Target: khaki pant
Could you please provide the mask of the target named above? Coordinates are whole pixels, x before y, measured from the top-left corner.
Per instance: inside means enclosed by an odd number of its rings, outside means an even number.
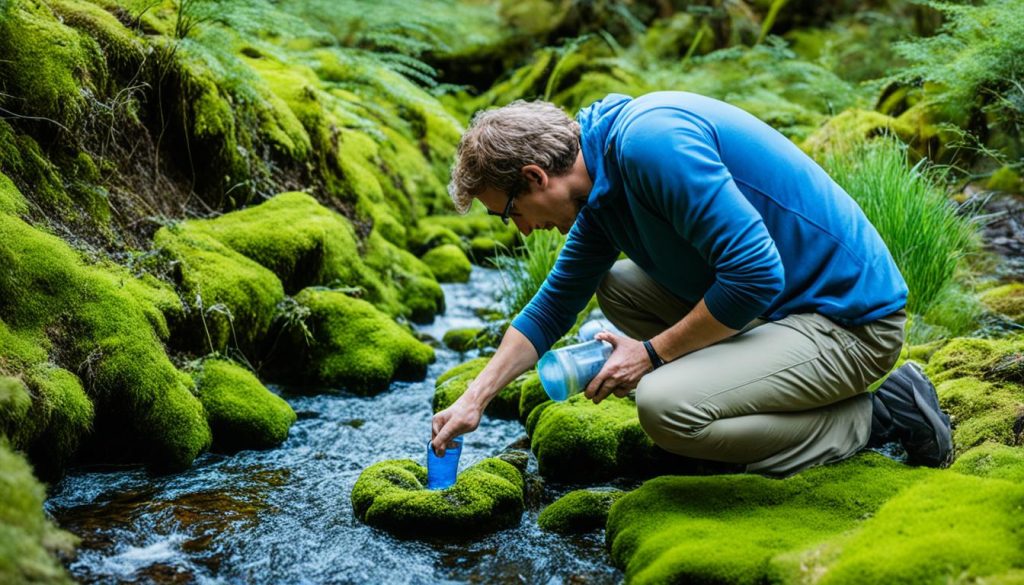
[[[640,422],[651,439],[665,450],[690,457],[746,465],[746,471],[785,476],[811,466],[841,460],[864,448],[870,436],[872,407],[867,388],[892,368],[903,345],[905,313],[901,311],[859,327],[845,328],[819,314],[794,314],[776,322],[754,321],[738,335],[670,362],[642,378],[635,393]],[[647,340],[678,321],[693,308],[667,291],[629,260],[619,260],[602,282],[597,294],[601,308],[609,320],[633,338]]]

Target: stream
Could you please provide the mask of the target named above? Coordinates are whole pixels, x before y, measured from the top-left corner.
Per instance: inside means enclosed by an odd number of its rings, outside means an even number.
[[[73,469],[53,488],[45,507],[61,526],[83,539],[77,556],[68,566],[74,578],[82,583],[310,583],[618,583],[623,574],[611,565],[601,532],[569,538],[539,531],[536,521],[539,510],[571,487],[544,485],[516,527],[467,542],[430,543],[398,539],[359,522],[353,514],[348,494],[363,468],[384,459],[411,458],[424,464],[435,378],[452,367],[475,356],[440,347],[424,381],[395,383],[380,396],[362,397],[341,392],[307,395],[296,389],[270,386],[289,402],[299,416],[283,446],[265,451],[245,451],[231,456],[205,454],[183,473],[157,476],[135,467],[112,470]],[[431,324],[417,327],[419,332],[439,340],[448,329],[483,325],[474,310],[494,304],[501,277],[498,271],[474,267],[469,283],[443,285],[449,310]],[[477,431],[466,437],[460,469],[526,438],[520,423],[485,418]],[[531,454],[530,470],[537,471]]]

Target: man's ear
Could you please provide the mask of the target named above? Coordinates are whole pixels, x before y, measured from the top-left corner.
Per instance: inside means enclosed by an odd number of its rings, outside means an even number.
[[[537,165],[532,164],[530,165],[526,165],[521,168],[521,172],[523,177],[532,188],[546,188],[549,178],[545,170]]]

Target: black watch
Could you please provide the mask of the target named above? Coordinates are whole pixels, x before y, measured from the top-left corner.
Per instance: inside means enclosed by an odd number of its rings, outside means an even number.
[[[650,340],[644,340],[643,344],[648,354],[650,360],[654,369],[656,369],[663,365],[664,365],[665,361],[659,356],[651,344]]]

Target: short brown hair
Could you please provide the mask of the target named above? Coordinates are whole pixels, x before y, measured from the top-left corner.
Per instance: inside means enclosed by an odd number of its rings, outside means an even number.
[[[473,198],[488,188],[495,188],[513,197],[526,190],[527,184],[520,171],[523,166],[531,164],[538,165],[553,176],[562,176],[570,171],[579,153],[580,126],[561,109],[549,102],[517,100],[501,108],[477,112],[459,143],[448,189],[450,195],[459,213],[467,213]]]

